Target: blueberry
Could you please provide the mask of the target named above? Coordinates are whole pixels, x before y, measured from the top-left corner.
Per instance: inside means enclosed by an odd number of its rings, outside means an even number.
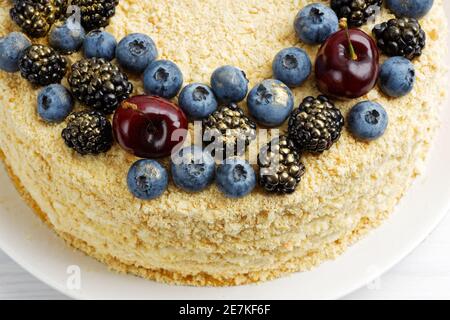
[[[155,160],[143,159],[134,163],[131,167],[128,174],[127,181],[128,187],[131,193],[137,198],[144,200],[149,200],[154,199],[162,195],[167,188],[168,184],[168,174],[165,168]]]
[[[40,91],[38,95],[38,113],[41,118],[47,122],[56,123],[62,122],[72,112],[74,104],[73,99],[69,91],[63,86],[59,84],[51,84]]]
[[[208,152],[204,152],[201,147],[195,146],[189,146],[178,151],[172,158],[171,169],[174,182],[179,188],[189,192],[197,192],[203,190],[211,184],[214,178],[216,166],[214,158]]]
[[[117,42],[113,35],[105,31],[99,30],[93,30],[87,34],[84,40],[83,45],[83,50],[85,58],[102,58],[108,61],[114,60]]]
[[[23,33],[17,32],[13,32],[5,36],[0,38],[0,69],[10,73],[19,71],[19,60],[24,50],[30,46],[31,46],[31,42]]]
[[[157,61],[153,61],[146,69],[144,73],[144,88],[146,93],[152,95],[156,95],[168,99],[170,99],[176,96],[181,88],[183,83],[183,75],[181,71],[178,66],[174,63],[170,61],[164,60],[159,60]]]
[[[408,17],[419,19],[425,16],[429,12],[433,5],[434,0],[387,0],[386,3],[387,7],[397,16]]]
[[[294,105],[294,99],[292,91],[283,83],[280,81],[271,79],[269,80],[265,80],[253,88],[249,94],[247,100],[248,107],[250,114],[254,117],[256,121],[268,127],[276,127],[282,125],[289,116],[293,109]]]
[[[405,58],[401,57],[391,57],[381,66],[379,78],[379,85],[382,91],[387,95],[393,97],[401,97],[406,95],[412,91],[414,86],[416,77],[415,73],[415,69],[413,63],[409,60]]]
[[[77,12],[65,20],[64,22],[53,25],[50,31],[49,36],[49,42],[52,47],[59,51],[63,53],[69,53],[78,51],[82,45],[86,34],[84,29],[81,24],[79,18],[77,18]]]
[[[256,177],[253,167],[246,161],[235,158],[227,158],[223,164],[219,165],[216,171],[216,180],[218,188],[223,192],[225,196],[232,198],[240,198],[244,197],[252,192],[256,185]]]
[[[179,105],[183,110],[191,119],[198,120],[208,117],[211,114],[216,111],[218,107],[218,103],[214,94],[212,90],[209,86],[202,84],[198,83],[194,83],[184,87],[180,94],[179,99]]]
[[[143,73],[149,64],[157,58],[158,54],[156,46],[153,40],[147,35],[138,33],[134,33],[127,36],[120,41],[116,49],[116,57],[120,65],[127,70],[139,74]]]
[[[383,135],[388,125],[388,116],[384,108],[380,104],[369,101],[365,101],[357,104],[350,110],[348,117],[348,129],[356,138],[365,141],[371,141],[377,139]]]
[[[224,66],[215,70],[211,78],[211,86],[216,96],[220,101],[228,103],[232,102],[236,103],[242,101],[246,97],[248,90],[248,84],[249,82],[244,72],[236,67],[230,66]]]
[[[310,59],[306,52],[302,49],[293,47],[293,48],[284,49],[278,53],[275,57],[272,65],[274,77],[284,83],[290,87],[297,87],[303,84],[306,79],[308,78],[311,73],[312,68],[312,64]]]
[[[295,19],[294,25],[297,36],[300,40],[308,44],[319,44],[324,42],[328,37],[339,29],[339,24],[338,17],[332,9],[320,3],[316,3],[305,6],[297,15]]]

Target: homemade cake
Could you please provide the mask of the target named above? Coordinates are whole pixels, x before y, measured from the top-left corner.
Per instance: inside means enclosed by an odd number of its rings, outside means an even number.
[[[103,262],[116,271],[134,274],[148,279],[175,284],[225,286],[264,281],[295,272],[308,270],[326,260],[335,258],[351,244],[388,217],[415,177],[419,174],[439,124],[439,110],[445,100],[446,38],[447,25],[442,0],[435,0],[432,10],[419,21],[427,36],[426,46],[421,55],[413,60],[417,80],[412,92],[400,98],[390,98],[376,87],[364,96],[355,100],[333,100],[344,117],[357,102],[370,100],[383,106],[389,116],[389,125],[383,136],[373,142],[361,142],[343,128],[339,140],[320,155],[304,152],[301,157],[306,171],[293,194],[269,194],[259,187],[244,198],[227,198],[214,183],[199,193],[184,192],[172,182],[161,196],[153,200],[140,200],[128,191],[127,171],[138,158],[124,151],[117,142],[104,154],[83,156],[66,146],[60,134],[68,123],[50,124],[43,121],[36,112],[39,87],[33,86],[18,73],[0,72],[0,154],[17,187],[32,207],[49,225],[52,229],[72,246]],[[224,65],[233,65],[245,71],[251,88],[262,80],[272,78],[272,60],[281,49],[294,46],[304,49],[314,63],[319,46],[306,44],[298,40],[292,24],[296,15],[306,5],[317,1],[328,6],[330,1],[222,0],[148,0],[143,1],[121,0],[106,29],[118,40],[133,32],[143,32],[153,39],[159,52],[159,58],[173,61],[181,68],[185,85],[194,82],[208,83],[213,70]],[[11,2],[4,0],[0,4],[0,36],[21,29],[10,18]],[[320,95],[312,74],[300,87],[292,89],[296,108],[305,97]],[[374,25],[394,17],[384,6],[381,15],[361,27],[370,35]],[[134,95],[144,93],[143,84],[139,76],[129,73]],[[83,58],[81,52],[68,56],[69,65]],[[83,104],[77,102],[75,110],[85,110]],[[160,161],[167,169],[170,165],[167,158]],[[32,41],[47,44],[46,37]],[[65,77],[61,84],[70,87]],[[380,52],[381,62],[388,58]],[[239,105],[246,111],[246,102]]]

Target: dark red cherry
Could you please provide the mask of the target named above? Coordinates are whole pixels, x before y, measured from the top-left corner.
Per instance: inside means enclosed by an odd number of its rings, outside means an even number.
[[[325,94],[336,97],[349,99],[358,98],[366,94],[373,89],[377,81],[379,70],[379,52],[375,42],[369,35],[358,29],[350,29],[347,36],[347,29],[343,29],[330,36],[326,42],[321,47],[318,54],[315,65],[315,73],[319,90]],[[353,55],[349,41],[349,37],[354,50],[355,55]]]
[[[123,149],[139,157],[146,158],[158,158],[170,155],[174,147],[180,144],[186,137],[188,126],[188,122],[186,116],[180,108],[172,102],[162,98],[154,96],[140,95],[124,100],[116,111],[113,121],[113,128],[116,139]]]

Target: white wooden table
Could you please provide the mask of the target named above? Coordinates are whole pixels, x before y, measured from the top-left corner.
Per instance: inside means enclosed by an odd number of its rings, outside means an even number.
[[[380,279],[350,295],[345,299],[450,299],[450,213],[442,223],[428,239],[407,258]],[[0,250],[0,299],[66,299],[66,297],[45,285],[25,271],[2,252]]]

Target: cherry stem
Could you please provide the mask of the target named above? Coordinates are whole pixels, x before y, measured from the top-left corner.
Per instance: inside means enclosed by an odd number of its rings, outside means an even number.
[[[349,30],[347,20],[346,18],[342,18],[339,23],[341,28],[345,30],[347,36],[349,47],[350,55],[351,59],[355,61],[358,60],[358,57],[355,51],[350,38]]]

